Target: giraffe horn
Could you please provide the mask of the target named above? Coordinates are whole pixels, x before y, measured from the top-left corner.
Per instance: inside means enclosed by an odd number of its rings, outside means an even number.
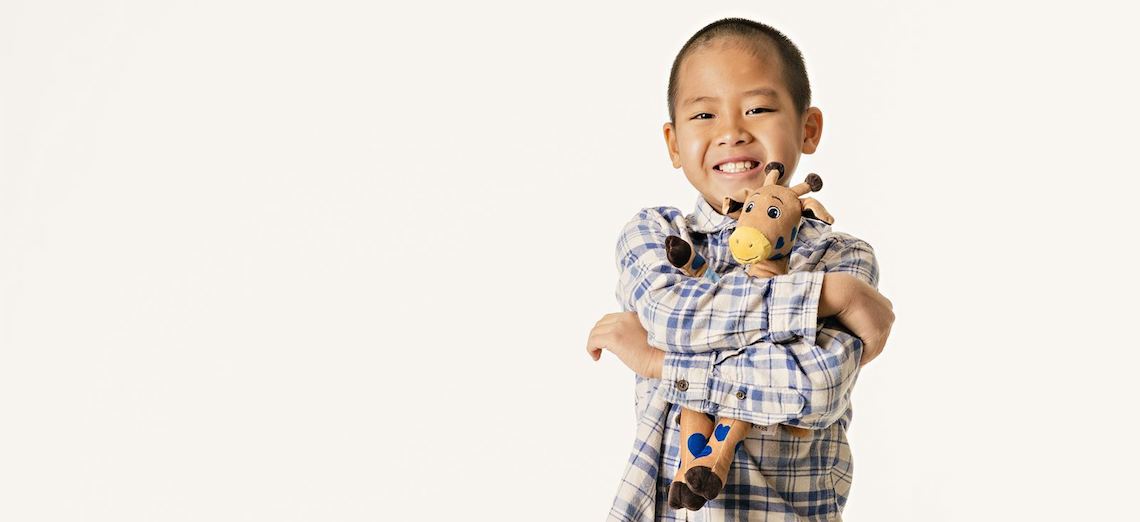
[[[784,175],[785,173],[785,168],[783,164],[778,162],[769,162],[764,169],[766,173],[765,179],[762,186],[777,185]]]
[[[822,189],[822,180],[816,173],[812,173],[807,176],[804,182],[803,182],[791,188],[798,196],[802,196],[810,192],[818,191]]]

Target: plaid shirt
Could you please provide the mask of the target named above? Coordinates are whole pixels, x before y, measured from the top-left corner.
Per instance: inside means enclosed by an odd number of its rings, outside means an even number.
[[[674,207],[643,208],[624,228],[615,249],[620,276],[615,294],[625,311],[636,311],[648,334],[649,344],[667,351],[661,380],[636,377],[635,410],[638,418],[637,439],[608,517],[610,521],[839,520],[851,486],[853,466],[846,433],[851,417],[850,394],[859,372],[862,343],[833,318],[816,319],[824,272],[847,272],[877,287],[878,267],[871,245],[848,234],[832,231],[827,223],[811,218],[802,218],[787,274],[765,279],[749,277],[729,253],[728,239],[738,221],[715,212],[703,197],[698,197],[696,212],[685,217]],[[812,429],[812,438],[797,439],[785,430],[753,428],[736,454],[723,493],[696,512],[671,509],[666,502],[668,490],[679,464],[679,404],[692,409],[748,421],[760,426],[784,423]],[[719,281],[688,277],[669,263],[663,244],[670,233],[688,239],[721,277]]]

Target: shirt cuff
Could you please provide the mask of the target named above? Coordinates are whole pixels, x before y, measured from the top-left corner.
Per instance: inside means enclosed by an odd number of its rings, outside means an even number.
[[[710,382],[709,402],[716,405],[716,410],[718,415],[741,420],[764,426],[781,423],[802,416],[806,403],[804,396],[797,389],[746,384],[725,380],[720,372],[715,372]]]
[[[814,345],[816,335],[818,307],[825,271],[811,271],[809,272],[798,272],[776,276],[771,279],[771,285],[766,304],[768,312],[768,327],[769,339],[776,343],[783,343],[799,337]]]
[[[703,401],[709,398],[709,385],[714,361],[715,353],[688,353],[666,352],[663,364],[662,375],[662,384],[666,389],[666,401],[677,404],[692,401]]]

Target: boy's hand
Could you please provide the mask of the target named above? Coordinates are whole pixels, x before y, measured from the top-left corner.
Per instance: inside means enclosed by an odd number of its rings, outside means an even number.
[[[642,326],[635,312],[608,313],[599,320],[591,331],[588,340],[586,350],[595,361],[599,360],[602,350],[607,349],[620,359],[624,364],[636,373],[647,378],[660,378],[662,371],[665,352],[649,345],[647,341],[648,333]]]
[[[834,316],[863,342],[863,351],[859,366],[864,366],[880,354],[884,348],[895,318],[891,301],[882,295],[870,284],[849,274],[839,273],[825,274],[817,316],[822,317]]]

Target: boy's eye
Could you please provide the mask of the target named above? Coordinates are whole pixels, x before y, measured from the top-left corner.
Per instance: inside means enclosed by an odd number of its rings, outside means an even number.
[[[712,115],[708,113],[699,113],[695,115],[690,119],[707,119],[712,117]],[[707,116],[707,118],[705,117],[701,117],[703,116]]]
[[[754,110],[756,114],[758,114],[764,112],[774,112],[774,110],[760,107],[756,108],[753,108],[746,112],[746,114],[753,113]]]

